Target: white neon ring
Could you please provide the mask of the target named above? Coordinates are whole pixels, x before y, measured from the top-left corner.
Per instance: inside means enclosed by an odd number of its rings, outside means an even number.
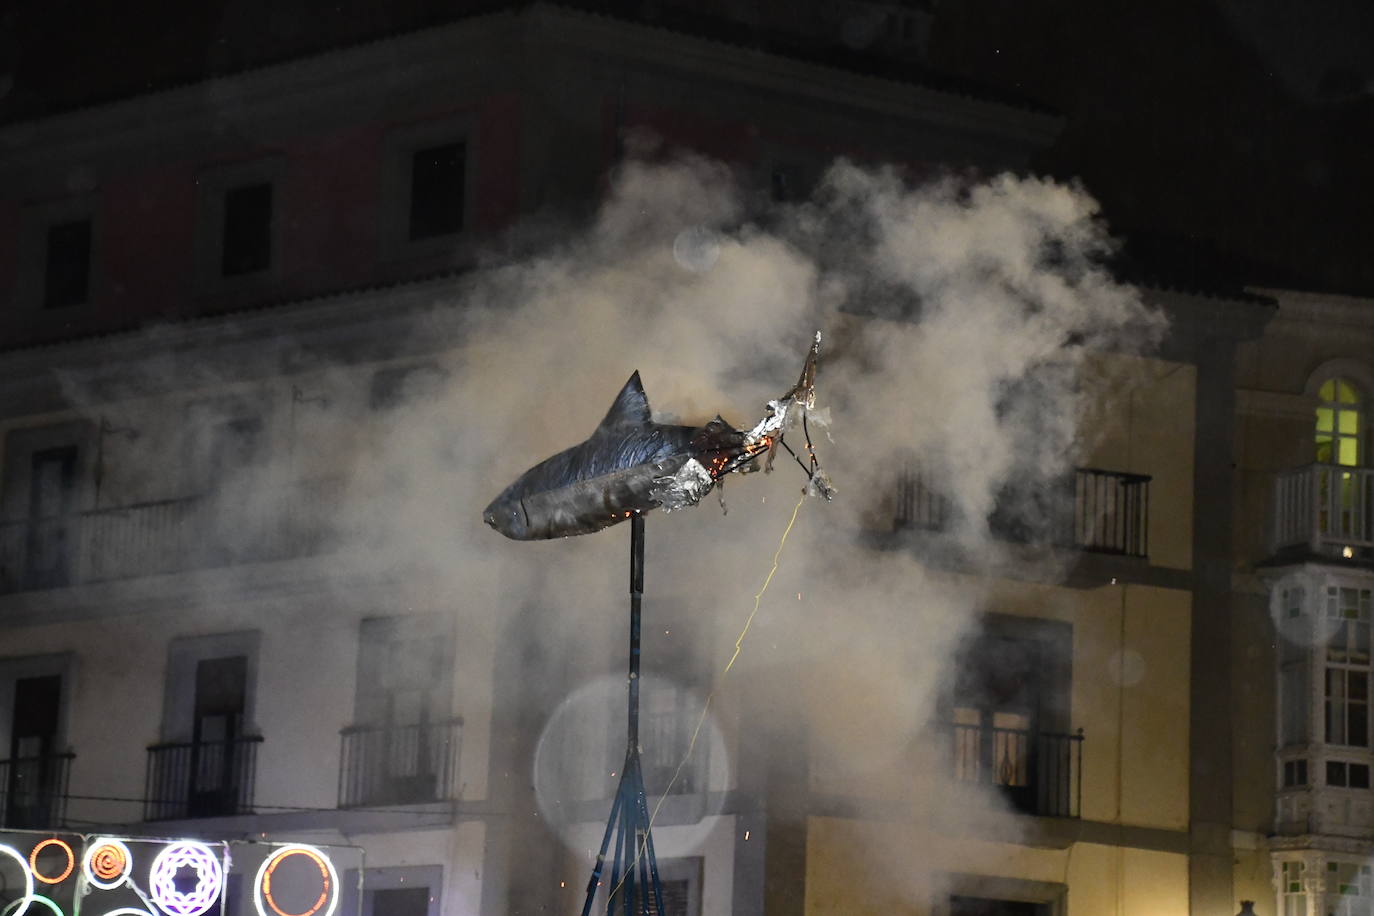
[[[329,901],[322,913],[318,909],[311,911],[310,916],[333,916],[339,900],[339,882],[337,872],[331,860],[318,848],[302,844],[294,844],[280,847],[263,861],[257,873],[253,898],[255,907],[260,916],[289,916],[274,909],[270,912],[265,904],[264,880],[271,869],[285,857],[292,854],[304,854],[324,864],[331,886],[328,890]]]
[[[66,916],[58,904],[49,898],[41,894],[34,893],[25,898],[21,898],[14,900],[7,904],[3,910],[0,910],[0,916],[12,916],[10,909],[26,899],[30,901],[36,901],[48,906],[55,916]]]
[[[153,914],[145,910],[131,907],[121,907],[109,911],[101,916],[153,916]]]
[[[34,878],[27,859],[15,849],[7,845],[0,844],[0,850],[13,857],[19,862],[25,878],[26,887],[25,894],[21,899],[23,905],[14,913],[8,916],[24,916],[35,896]]]
[[[83,858],[83,872],[89,883],[101,889],[113,889],[124,883],[132,867],[132,856],[127,846],[117,839],[103,837],[97,839],[87,850]],[[96,876],[92,868],[92,863],[96,852],[107,846],[113,847],[124,857],[124,866],[122,872],[116,879],[102,879]]]
[[[149,874],[151,897],[160,908],[173,916],[199,916],[211,908],[223,888],[223,874],[221,866],[213,851],[206,844],[186,841],[167,845],[155,858]],[[181,892],[174,883],[178,870],[184,866],[191,866],[197,873],[197,883],[195,889],[189,892]]]

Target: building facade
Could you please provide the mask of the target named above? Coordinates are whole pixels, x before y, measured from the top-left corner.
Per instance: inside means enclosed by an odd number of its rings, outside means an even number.
[[[535,4],[319,53],[241,73],[0,128],[0,256],[3,489],[0,494],[0,803],[6,828],[302,842],[363,850],[363,914],[534,913],[578,910],[619,764],[620,623],[606,619],[570,654],[548,630],[537,561],[522,578],[456,594],[445,568],[471,562],[438,537],[465,436],[495,431],[447,429],[451,371],[472,328],[458,307],[496,242],[531,252],[597,205],[616,166],[645,136],[731,164],[777,200],[802,197],[835,157],[899,164],[912,176],[1021,170],[1062,124],[1043,112],[604,16]],[[941,497],[915,470],[862,497],[873,510],[849,542],[921,567],[944,590],[977,594],[980,616],[934,709],[913,710],[881,755],[835,758],[865,702],[845,654],[738,674],[768,687],[723,694],[710,722],[700,710],[742,621],[691,615],[692,592],[669,587],[647,609],[670,624],[646,644],[646,780],[663,797],[654,830],[670,911],[679,913],[1224,914],[1253,899],[1258,913],[1317,913],[1321,893],[1348,904],[1367,883],[1362,841],[1374,824],[1367,792],[1368,523],[1362,406],[1369,395],[1360,303],[1290,295],[1146,289],[1170,330],[1151,355],[1096,354],[1085,451],[1043,504],[1052,523],[1036,541],[1014,525],[991,525],[1007,561],[993,572],[939,548],[950,532]],[[412,480],[402,455],[435,475]],[[612,673],[585,690],[588,669]]]

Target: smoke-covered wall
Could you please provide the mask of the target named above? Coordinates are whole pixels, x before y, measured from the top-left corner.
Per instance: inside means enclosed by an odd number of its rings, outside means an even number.
[[[187,397],[215,405],[190,411],[135,399],[99,408],[116,425],[141,426],[139,439],[108,441],[104,492],[168,497],[195,490],[194,472],[159,478],[168,465],[205,463],[194,456],[218,427],[209,421],[274,393],[276,402],[235,461],[214,512],[222,530],[245,530],[238,518],[284,511],[278,495],[305,478],[338,481],[313,509],[333,514],[342,549],[323,565],[332,601],[347,608],[369,576],[395,583],[401,599],[376,613],[423,611],[453,614],[459,647],[452,693],[473,737],[512,728],[499,694],[516,681],[543,684],[534,715],[563,722],[534,746],[543,757],[535,782],[542,815],[610,791],[611,776],[588,779],[587,749],[566,736],[621,728],[620,697],[583,688],[622,672],[628,528],[554,542],[510,542],[481,524],[481,508],[526,467],[588,436],[631,371],[639,369],[657,421],[702,422],[719,413],[736,426],[750,425],[793,384],[814,331],[824,333],[817,391],[831,422],[814,430],[817,452],[838,490],[835,501],[805,500],[728,679],[720,682],[796,507],[806,478],[783,454],[771,474],[735,475],[718,502],[648,519],[646,666],[653,670],[656,652],[690,660],[674,670],[698,701],[711,694],[711,788],[739,785],[738,761],[780,756],[806,769],[811,786],[829,793],[881,797],[898,791],[931,816],[944,783],[912,776],[940,771],[913,746],[940,703],[961,646],[985,609],[981,577],[1000,567],[1006,549],[987,529],[999,502],[1031,529],[1049,523],[1037,498],[1089,448],[1081,422],[1089,403],[1112,395],[1082,384],[1093,353],[1147,353],[1163,334],[1163,321],[1102,267],[1112,245],[1091,198],[1081,188],[1007,174],[977,182],[951,178],[911,187],[896,171],[837,162],[807,201],[778,205],[715,162],[683,154],[628,162],[617,171],[595,220],[519,256],[499,253],[424,310],[410,330],[436,369],[402,377],[385,411],[376,410],[369,366],[309,362],[279,340],[293,381],[232,382],[199,375],[186,378]],[[948,501],[953,550],[890,538],[895,480],[911,470]],[[804,733],[760,748],[746,725],[768,708],[792,709]],[[581,707],[557,710],[557,700],[591,696]],[[918,892],[900,879],[889,893]],[[187,372],[155,360],[160,373]],[[73,381],[74,400],[92,397]]]

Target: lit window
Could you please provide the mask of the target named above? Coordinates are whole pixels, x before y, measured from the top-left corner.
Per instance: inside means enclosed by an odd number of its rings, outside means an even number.
[[[1316,410],[1316,459],[1317,463],[1357,466],[1361,458],[1360,440],[1363,430],[1360,399],[1356,388],[1346,379],[1334,378],[1322,383],[1318,393],[1320,403]]]

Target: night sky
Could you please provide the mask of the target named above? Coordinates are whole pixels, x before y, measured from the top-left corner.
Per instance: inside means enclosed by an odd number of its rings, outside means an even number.
[[[1103,202],[1110,225],[1120,235],[1164,238],[1170,252],[1188,250],[1192,272],[1217,271],[1235,279],[1340,292],[1374,293],[1370,224],[1374,217],[1374,91],[1374,5],[1325,0],[1297,4],[1260,0],[1162,0],[1128,5],[1085,0],[945,0],[908,6],[933,8],[929,67],[1020,96],[1066,115],[1064,134],[1034,165],[1055,176],[1080,179]],[[427,24],[497,4],[403,0],[384,5],[352,0],[319,0],[187,3],[158,0],[119,5],[17,0],[0,17],[0,119],[10,120],[193,80],[289,55]],[[702,16],[768,15],[764,0],[602,4],[623,15],[664,21],[666,7],[685,7]]]

